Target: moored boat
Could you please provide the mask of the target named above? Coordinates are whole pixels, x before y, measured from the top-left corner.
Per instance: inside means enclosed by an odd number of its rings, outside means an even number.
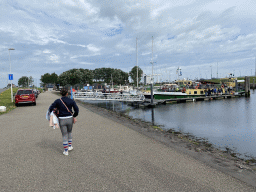
[[[153,95],[154,99],[167,99],[180,98],[199,97],[205,96],[205,91],[206,93],[207,89],[203,88],[199,82],[192,82],[191,80],[187,80],[183,79],[185,80],[179,80],[174,83],[176,84],[164,84],[162,88],[157,90],[155,90],[153,91]],[[145,98],[151,98],[151,94],[149,90],[148,92],[144,93]]]

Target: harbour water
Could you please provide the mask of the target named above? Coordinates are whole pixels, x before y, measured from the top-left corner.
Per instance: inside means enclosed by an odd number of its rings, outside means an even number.
[[[239,154],[241,158],[245,158],[256,157],[256,117],[255,119],[256,111],[256,91],[251,90],[251,96],[247,98],[245,97],[227,99],[206,101],[202,101],[176,104],[159,105],[155,108],[146,108],[148,109],[135,108],[122,102],[96,102],[88,101],[100,107],[126,114],[133,118],[136,118],[147,122],[151,122],[165,130],[169,130],[170,129],[191,135],[197,138],[203,138],[207,140],[216,147],[224,150],[228,148]]]

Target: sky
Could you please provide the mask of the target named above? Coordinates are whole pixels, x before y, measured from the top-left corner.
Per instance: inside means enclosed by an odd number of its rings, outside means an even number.
[[[41,76],[46,73],[55,73],[59,75],[63,72],[75,68],[92,69],[106,67],[114,68],[129,72],[134,66],[138,65],[146,75],[152,75],[152,66],[155,81],[173,81],[179,78],[192,79],[226,77],[231,73],[237,76],[255,75],[256,39],[256,0],[250,0],[111,0],[46,0],[42,1],[32,0],[0,0],[0,88],[6,86],[8,82],[8,74],[12,73],[14,78],[12,82],[17,85],[19,78],[23,76],[33,76],[35,84],[39,84]],[[181,70],[183,75],[178,77],[176,73],[178,66]],[[16,49],[9,51],[9,47]]]

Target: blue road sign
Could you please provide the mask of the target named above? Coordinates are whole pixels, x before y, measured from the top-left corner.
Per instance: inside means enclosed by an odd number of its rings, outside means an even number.
[[[9,80],[13,80],[13,74],[9,74]]]

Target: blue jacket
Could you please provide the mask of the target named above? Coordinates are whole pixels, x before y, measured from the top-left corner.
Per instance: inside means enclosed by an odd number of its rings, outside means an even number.
[[[62,102],[63,101],[66,105],[68,108],[73,114],[73,117],[76,117],[78,115],[79,111],[79,109],[75,102],[71,99],[67,97],[61,97],[62,101],[59,99],[55,100],[50,107],[49,110],[50,114],[52,112],[54,108],[57,108],[59,111],[58,117],[62,117],[71,116],[71,114],[67,109]],[[73,107],[74,111],[74,113],[72,110]]]

